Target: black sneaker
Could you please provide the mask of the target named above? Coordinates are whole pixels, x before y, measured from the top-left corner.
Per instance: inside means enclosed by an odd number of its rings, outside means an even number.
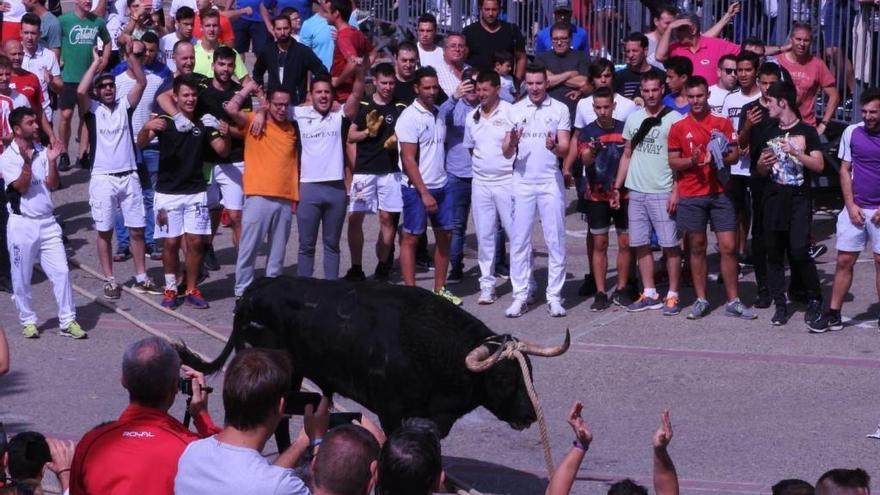
[[[71,162],[68,153],[63,153],[59,155],[57,163],[57,170],[60,172],[65,172],[71,170]]]
[[[494,273],[497,278],[505,279],[505,280],[510,278],[509,265],[502,263],[498,263],[495,267]]]
[[[83,170],[91,170],[91,162],[87,154],[78,158],[76,164],[77,167]]]
[[[777,305],[773,316],[771,319],[771,324],[775,326],[781,326],[786,324],[788,320],[788,315],[787,310],[785,305]]]
[[[814,260],[822,255],[827,252],[827,247],[821,244],[817,244],[813,243],[808,248],[808,253],[810,257]]]
[[[461,265],[457,265],[452,267],[448,275],[446,280],[447,284],[457,284],[461,283],[463,276],[463,269]]]
[[[828,327],[828,323],[822,312],[822,301],[819,299],[814,299],[809,302],[804,318],[805,322],[812,333],[822,333],[826,331]]]
[[[754,308],[758,308],[763,309],[768,308],[772,305],[773,301],[772,297],[771,297],[767,288],[759,288],[758,291],[757,297],[753,305]]]
[[[353,265],[346,274],[343,278],[343,280],[351,282],[360,282],[366,280],[366,276],[362,269],[361,265]]]
[[[429,258],[417,258],[416,263],[416,269],[423,271],[430,271],[434,270],[434,264],[432,259],[428,257]]]
[[[593,312],[597,312],[602,311],[606,309],[610,306],[610,302],[608,297],[605,293],[601,292],[597,292],[595,296],[594,300],[589,309]]]
[[[390,277],[392,269],[392,264],[383,262],[378,262],[373,277],[376,280],[383,281],[387,281]]]
[[[625,308],[632,304],[633,300],[630,296],[627,288],[622,289],[615,289],[611,296],[611,301],[616,305]]]
[[[208,245],[205,249],[203,260],[203,264],[205,269],[209,271],[219,271],[221,267],[220,266],[218,261],[214,250],[213,245]]]
[[[595,282],[595,280],[591,274],[585,275],[583,284],[579,287],[578,291],[578,295],[584,297],[589,297],[597,293],[597,288]]]
[[[789,289],[788,294],[789,301],[794,302],[792,303],[806,304],[810,301],[805,290],[799,289],[795,289]]]
[[[834,331],[838,331],[843,329],[844,325],[843,324],[842,317],[840,311],[829,310],[829,311],[825,316],[826,322],[828,326],[828,330]]]

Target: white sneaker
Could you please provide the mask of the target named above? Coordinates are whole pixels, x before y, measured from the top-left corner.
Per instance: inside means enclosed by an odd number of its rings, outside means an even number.
[[[523,315],[528,306],[525,300],[515,298],[512,303],[505,311],[505,315],[510,318],[517,318]]]
[[[879,424],[877,429],[874,433],[870,434],[867,435],[868,438],[880,439],[880,426]]]
[[[478,304],[483,305],[488,305],[494,303],[496,300],[496,294],[494,288],[488,287],[481,289],[480,295],[478,299]]]
[[[567,314],[560,301],[552,300],[548,302],[548,311],[551,317],[565,317]]]

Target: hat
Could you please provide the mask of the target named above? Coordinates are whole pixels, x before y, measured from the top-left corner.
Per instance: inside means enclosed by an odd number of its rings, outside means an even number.
[[[553,0],[552,3],[553,10],[554,12],[562,10],[570,12],[572,11],[572,6],[570,0]]]
[[[95,77],[94,82],[94,86],[97,87],[102,81],[106,79],[110,79],[115,82],[115,77],[112,73],[108,72],[104,72]]]

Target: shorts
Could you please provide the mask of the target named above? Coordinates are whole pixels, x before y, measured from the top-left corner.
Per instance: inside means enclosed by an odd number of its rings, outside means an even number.
[[[674,215],[670,215],[667,211],[667,203],[671,193],[643,193],[630,190],[628,194],[628,204],[627,213],[630,244],[633,247],[648,246],[651,242],[651,231],[656,232],[659,245],[665,248],[678,247],[679,239]]]
[[[207,192],[188,194],[171,194],[156,192],[154,197],[155,231],[155,239],[175,238],[184,234],[205,235],[211,235],[210,217],[207,206]],[[167,217],[166,225],[160,225],[159,216],[161,210],[165,210]]]
[[[208,186],[207,193],[207,204],[209,209],[219,209],[221,206],[229,210],[242,210],[244,201],[243,185],[242,178],[243,174],[244,162],[235,162],[233,163],[214,164],[213,169],[213,179]]]
[[[749,176],[735,175],[731,175],[728,184],[726,193],[733,204],[735,210],[738,214],[742,212],[747,211],[750,205],[750,192],[748,187],[751,180]]]
[[[74,109],[77,105],[78,100],[77,97],[77,91],[78,83],[72,83],[64,82],[62,91],[58,101],[58,107],[63,110]]]
[[[606,235],[610,230],[610,226],[613,224],[618,235],[627,233],[628,226],[627,209],[628,200],[621,200],[620,208],[616,209],[611,208],[610,203],[603,201],[587,201],[586,205],[587,209],[586,214],[590,233],[594,235]]]
[[[401,191],[403,202],[403,232],[413,235],[420,235],[425,233],[429,217],[433,230],[453,230],[453,195],[448,192],[446,186],[436,189],[429,189],[429,193],[433,196],[437,204],[437,212],[433,214],[428,214],[425,208],[420,195],[415,188],[401,185]]]
[[[353,174],[350,192],[349,212],[363,212],[375,214],[380,210],[397,214],[403,210],[403,203],[401,185],[401,172],[374,175],[370,174]]]
[[[871,219],[877,210],[861,208],[866,223],[861,227],[855,226],[851,221],[846,207],[838,215],[836,230],[836,249],[839,251],[859,253],[865,249],[869,243],[873,253],[880,254],[880,227],[872,222]]]
[[[736,214],[733,204],[726,194],[720,193],[702,196],[681,198],[678,203],[676,217],[676,223],[679,230],[683,233],[704,233],[708,224],[713,232],[731,232],[736,230]]]
[[[133,171],[125,175],[121,176],[106,174],[98,174],[91,177],[89,183],[89,203],[96,230],[100,232],[107,232],[114,230],[115,216],[118,208],[122,213],[125,227],[132,228],[145,228],[145,211],[143,193],[137,172]]]

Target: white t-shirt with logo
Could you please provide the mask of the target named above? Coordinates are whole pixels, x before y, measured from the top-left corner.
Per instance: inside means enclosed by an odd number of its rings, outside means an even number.
[[[716,84],[708,88],[709,93],[708,104],[712,113],[721,117],[725,100],[731,92],[721,87],[717,84]]]
[[[264,494],[309,495],[309,490],[291,469],[273,465],[256,450],[231,445],[219,442],[214,436],[189,443],[178,461],[177,472],[174,482],[174,494],[179,495],[258,495]]]
[[[173,73],[177,73],[176,64],[173,58],[173,51],[174,47],[178,41],[181,41],[176,32],[172,32],[161,37],[159,41],[159,50],[161,59],[172,72]],[[195,37],[189,40],[194,46],[197,41]]]
[[[542,102],[536,104],[527,97],[512,105],[509,115],[513,125],[523,130],[519,143],[514,164],[514,178],[521,183],[543,183],[554,180],[560,175],[559,160],[555,153],[546,147],[546,139],[549,135],[555,138],[559,131],[571,131],[570,113],[566,105],[546,95]]]
[[[593,108],[593,95],[579,101],[576,108],[574,127],[577,129],[582,129],[597,119],[597,117]],[[614,98],[615,107],[612,114],[612,118],[624,122],[628,115],[639,108],[632,100],[619,94],[615,93]]]
[[[342,140],[343,110],[329,111],[326,116],[320,114],[311,104],[307,106],[298,106],[291,108],[292,118],[296,120],[299,128],[299,136],[302,149],[302,155],[300,163],[300,183],[308,183],[343,180],[343,174],[344,162]]]
[[[131,109],[127,94],[117,98],[116,104],[112,108],[92,99],[89,111],[94,114],[94,123],[96,135],[92,175],[96,175],[123,172],[136,169],[135,153],[131,130]]]
[[[395,128],[400,150],[402,143],[418,144],[418,167],[422,179],[428,189],[438,189],[444,187],[447,181],[445,166],[445,149],[446,125],[443,119],[439,118],[437,108],[426,109],[417,99],[413,104],[404,109],[397,121]],[[405,171],[403,164],[401,150],[399,162],[400,169]]]
[[[463,142],[464,147],[472,149],[472,161],[473,181],[477,183],[497,185],[510,183],[513,175],[513,157],[508,159],[504,157],[502,148],[505,135],[514,126],[508,115],[512,105],[505,101],[501,100],[493,112],[487,116],[481,113],[479,108],[473,112],[469,113],[465,121],[465,132]],[[480,119],[474,119],[478,114]]]
[[[36,142],[32,158],[32,176],[30,185],[26,193],[21,195],[20,204],[20,213],[27,217],[44,217],[52,215],[54,207],[51,198],[50,191],[46,183],[49,163],[46,156],[47,150]],[[4,179],[7,186],[19,178],[24,164],[24,160],[17,144],[14,140],[0,156],[0,174]],[[9,213],[13,212],[11,204],[6,203]]]
[[[50,50],[39,44],[32,56],[26,49],[23,52],[22,68],[36,75],[40,82],[42,95],[43,110],[50,122],[53,114],[50,103],[48,88],[50,82],[44,74],[47,69],[52,77],[60,76],[60,66],[56,55]]]
[[[739,131],[741,118],[746,118],[742,113],[742,108],[747,104],[760,98],[761,93],[757,88],[751,96],[745,96],[739,88],[731,92],[725,100],[722,108],[721,115],[730,119],[732,123],[734,130]],[[731,174],[735,175],[750,176],[750,153],[742,152],[739,161],[731,166]]]

